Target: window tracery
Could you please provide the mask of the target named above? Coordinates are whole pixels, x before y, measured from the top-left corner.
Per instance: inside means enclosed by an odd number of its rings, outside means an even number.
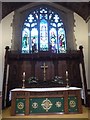
[[[22,53],[30,53],[34,52],[36,53],[40,51],[50,51],[54,53],[61,53],[66,52],[66,38],[65,27],[63,22],[59,14],[55,11],[45,6],[46,7],[39,7],[31,12],[30,13],[27,18],[26,18],[23,26],[22,35]]]

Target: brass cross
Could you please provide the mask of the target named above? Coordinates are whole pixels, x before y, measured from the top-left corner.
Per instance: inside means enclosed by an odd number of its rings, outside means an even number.
[[[46,69],[49,67],[45,65],[45,61],[42,67],[41,65],[42,70],[43,69],[44,81],[46,81]]]

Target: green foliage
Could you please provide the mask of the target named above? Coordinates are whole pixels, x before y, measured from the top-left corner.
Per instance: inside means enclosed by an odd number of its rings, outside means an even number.
[[[35,77],[33,76],[28,79],[28,83],[37,83],[38,79]]]

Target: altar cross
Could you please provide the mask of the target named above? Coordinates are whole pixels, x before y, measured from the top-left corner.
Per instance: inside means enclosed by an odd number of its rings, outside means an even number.
[[[46,70],[48,67],[47,65],[46,67],[45,61],[42,67],[41,65],[41,67],[43,70],[44,81],[46,81]]]

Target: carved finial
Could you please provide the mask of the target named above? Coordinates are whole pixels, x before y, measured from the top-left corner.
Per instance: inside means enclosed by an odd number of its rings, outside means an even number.
[[[79,47],[81,54],[81,58],[84,58],[83,51],[83,46],[79,46]]]
[[[9,46],[7,46],[5,48],[7,52],[9,50]]]
[[[80,51],[84,50],[83,49],[83,46],[81,46],[83,45],[79,46]]]

